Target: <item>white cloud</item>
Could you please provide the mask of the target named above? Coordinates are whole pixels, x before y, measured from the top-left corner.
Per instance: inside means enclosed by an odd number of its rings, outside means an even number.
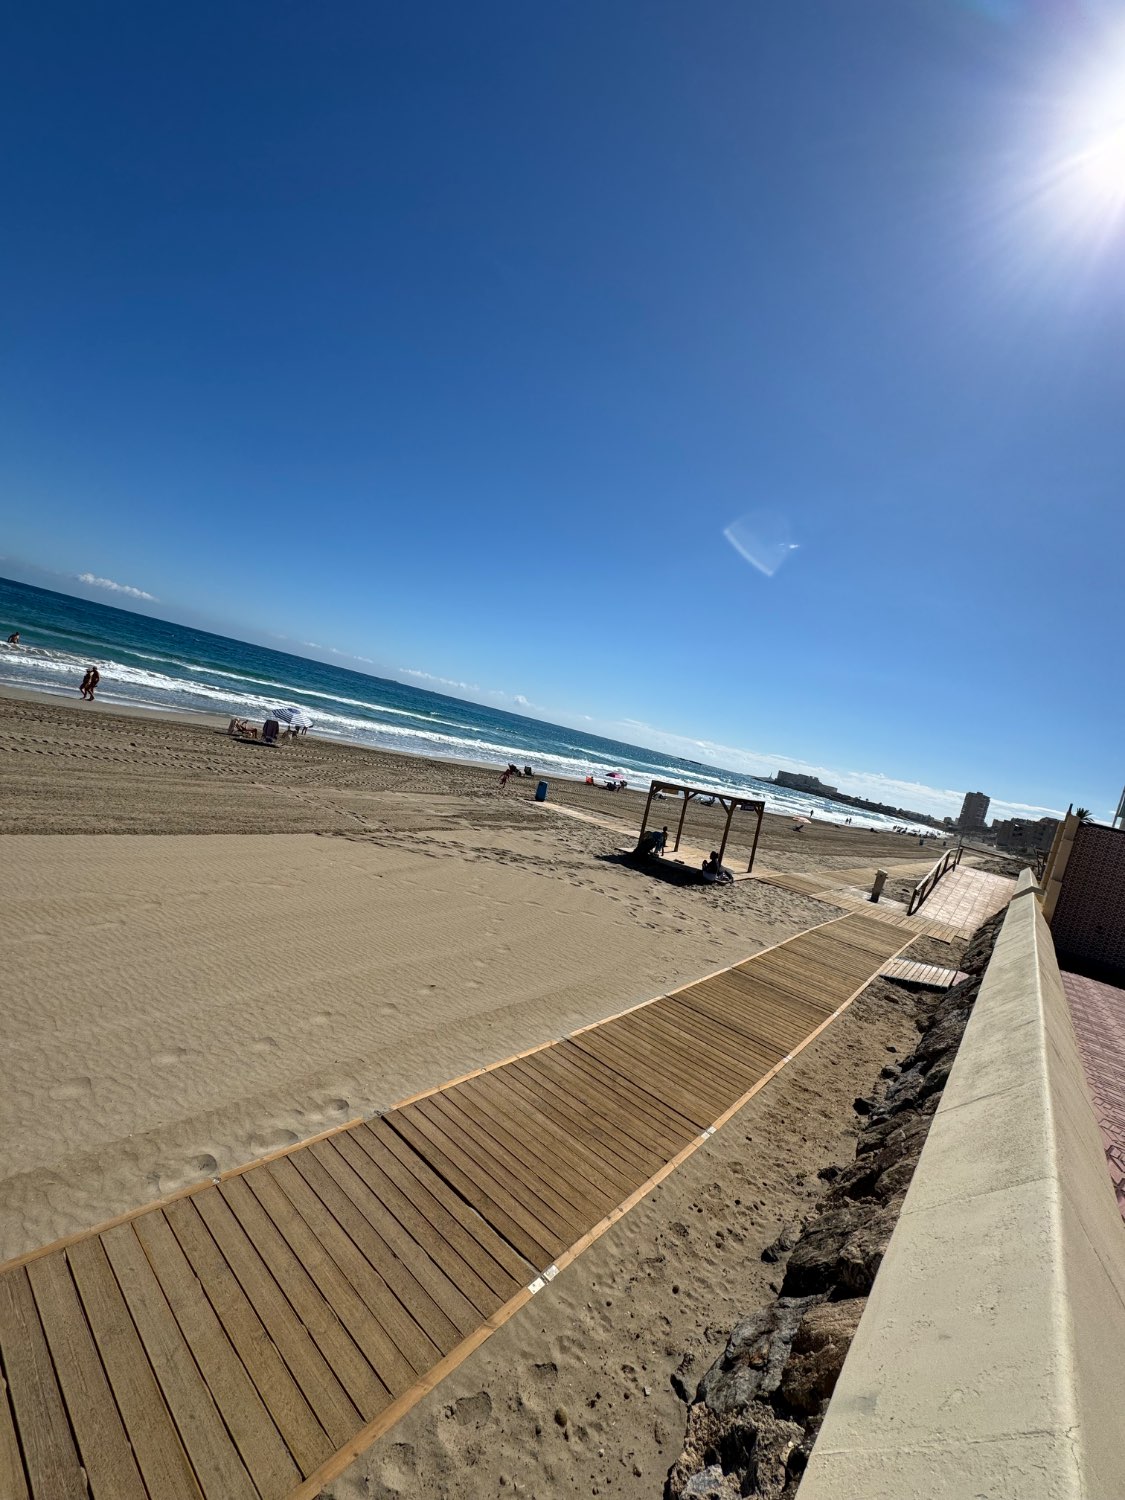
[[[942,816],[959,813],[964,791],[931,787],[919,782],[890,777],[880,772],[841,770],[799,760],[785,753],[756,752],[680,735],[631,718],[602,727],[613,737],[640,738],[649,748],[662,749],[685,759],[701,759],[709,764],[760,778],[771,776],[780,768],[812,775],[848,794],[868,800]],[[989,811],[989,818],[1061,816],[1061,810],[993,799]]]
[[[518,705],[525,707],[531,706],[529,701],[523,694],[512,695],[512,701]]]
[[[77,575],[78,580],[86,584],[126,595],[130,597],[156,602],[156,596],[144,590],[97,576],[92,573],[89,572]]]

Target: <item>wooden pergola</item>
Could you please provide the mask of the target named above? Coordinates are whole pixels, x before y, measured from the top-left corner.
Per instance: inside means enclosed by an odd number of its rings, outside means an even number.
[[[734,812],[739,809],[748,809],[757,812],[757,823],[747,873],[752,870],[760,835],[765,803],[763,799],[743,798],[692,787],[685,784],[653,779],[651,783],[646,803],[638,840],[643,837],[647,828],[651,806],[656,793],[670,793],[683,796],[683,803],[677,828],[673,852],[678,851],[687,810],[691,800],[695,798],[707,798],[719,803],[726,809],[726,821],[719,851],[719,861],[721,866]]]

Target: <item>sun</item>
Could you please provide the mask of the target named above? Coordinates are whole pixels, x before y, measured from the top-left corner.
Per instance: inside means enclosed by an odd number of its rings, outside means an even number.
[[[1125,218],[1125,48],[1118,46],[1108,49],[1084,74],[1068,100],[1059,124],[1056,158],[1049,175],[1060,198],[1063,214],[1076,230],[1103,237],[1114,232]]]
[[[1073,159],[1071,165],[1075,191],[1095,210],[1099,209],[1115,214],[1120,212],[1125,205],[1125,118],[1089,142]]]

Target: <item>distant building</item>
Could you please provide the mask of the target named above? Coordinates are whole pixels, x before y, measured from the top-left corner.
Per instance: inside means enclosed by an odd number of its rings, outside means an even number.
[[[998,849],[1010,852],[1049,852],[1059,823],[1058,819],[1046,817],[1037,820],[1010,819],[993,821],[991,831],[995,837]]]
[[[985,827],[985,821],[991,798],[981,792],[970,792],[965,795],[958,821],[958,826],[961,831],[982,831]]]
[[[838,788],[824,784],[818,778],[802,773],[790,773],[779,769],[774,780],[776,785],[790,789],[820,796],[835,797],[838,792]]]

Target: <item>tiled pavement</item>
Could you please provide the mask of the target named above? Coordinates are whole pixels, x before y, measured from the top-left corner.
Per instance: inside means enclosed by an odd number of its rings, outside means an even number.
[[[1125,990],[1065,971],[1062,975],[1088,1083],[1094,1101],[1109,1168],[1120,1210],[1125,1218]]]

